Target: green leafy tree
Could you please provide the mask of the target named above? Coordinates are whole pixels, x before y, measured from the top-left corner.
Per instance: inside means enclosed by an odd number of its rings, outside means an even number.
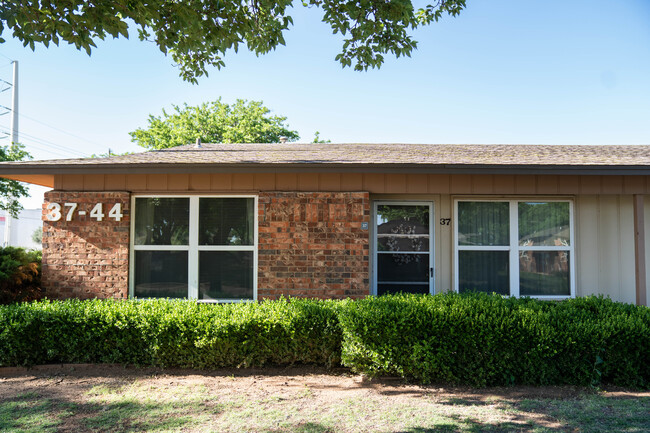
[[[12,0],[0,2],[0,35],[6,28],[12,30],[12,35],[33,50],[37,44],[50,45],[66,42],[90,54],[97,41],[108,37],[129,37],[129,24],[136,26],[140,40],[153,41],[163,53],[169,54],[178,66],[183,79],[196,83],[198,76],[207,75],[207,67],[224,67],[223,56],[230,50],[236,51],[243,45],[256,54],[264,54],[285,43],[284,34],[294,22],[287,9],[296,3],[305,7],[318,7],[323,13],[322,21],[329,24],[334,33],[343,35],[342,51],[335,58],[344,66],[354,66],[355,70],[380,67],[384,60],[384,55],[409,56],[417,44],[409,32],[419,27],[437,21],[445,14],[456,16],[464,9],[467,0],[435,0],[424,8],[416,8],[410,0],[362,0],[358,1],[336,0],[303,0],[299,3],[291,0],[268,1],[264,0],[239,1],[217,0],[116,0],[112,1],[56,0],[42,1]]]
[[[314,144],[327,144],[331,143],[331,140],[327,139],[327,140],[320,137],[320,132],[318,131],[316,131],[314,135],[314,138],[312,142]]]
[[[32,241],[35,243],[41,244],[42,242],[42,238],[43,232],[42,227],[38,227],[40,228],[35,229],[31,236]]]
[[[130,133],[132,141],[143,147],[150,149],[163,149],[193,143],[198,138],[205,143],[272,143],[279,142],[281,137],[285,137],[291,142],[300,138],[296,131],[291,130],[285,125],[286,117],[270,115],[270,110],[257,101],[248,101],[239,99],[233,104],[226,104],[219,99],[213,102],[205,103],[198,106],[179,106],[173,105],[173,113],[168,113],[163,109],[162,116],[149,116],[147,128],[140,128]]]
[[[23,184],[15,180],[0,178],[0,209],[8,211],[13,217],[17,218],[19,213],[23,208],[19,201],[21,197],[28,197],[29,193],[27,187]],[[31,155],[25,150],[23,145],[17,143],[5,146],[0,146],[0,161],[18,161],[26,159],[31,159]]]

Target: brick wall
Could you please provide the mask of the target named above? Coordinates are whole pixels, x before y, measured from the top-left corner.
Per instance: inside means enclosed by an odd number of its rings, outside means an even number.
[[[369,229],[362,229],[362,222],[370,224],[370,207],[369,194],[365,192],[306,193],[300,192],[261,192],[259,199],[258,299],[279,297],[279,295],[327,298],[361,297],[369,294]]]
[[[47,298],[56,299],[75,297],[83,299],[88,298],[127,298],[128,294],[130,203],[130,194],[126,192],[68,192],[52,191],[46,193],[43,208],[43,266],[42,283]],[[48,221],[46,217],[48,203],[57,203],[61,205],[62,218],[58,221]],[[119,222],[107,215],[115,203],[121,203],[123,216]],[[91,211],[96,203],[103,203],[103,222],[90,217]],[[77,203],[77,208],[71,221],[65,221],[68,209],[64,203]],[[85,212],[85,215],[79,215],[79,211]]]

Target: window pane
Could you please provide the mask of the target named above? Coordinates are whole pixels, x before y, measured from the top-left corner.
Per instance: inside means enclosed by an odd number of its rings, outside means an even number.
[[[253,251],[199,251],[199,299],[253,299]]]
[[[547,203],[527,202],[521,202],[518,204],[519,226],[519,246],[569,246],[570,238],[570,223],[569,202],[551,202]]]
[[[135,236],[134,241],[136,245],[187,245],[189,238],[189,198],[136,198],[135,213]]]
[[[135,251],[135,281],[134,296],[139,297],[187,298],[188,294],[188,253],[185,251]]]
[[[509,284],[509,251],[459,251],[459,293],[474,291],[492,293],[492,292],[504,295],[510,295]]]
[[[521,251],[519,260],[520,264],[520,296],[536,296],[545,295],[570,296],[569,263],[569,251]]]
[[[380,205],[377,209],[377,234],[407,235],[422,234],[429,234],[429,206],[405,205]]]
[[[381,296],[385,294],[406,293],[421,294],[429,294],[430,292],[428,283],[424,284],[377,284],[377,295]]]
[[[199,245],[253,245],[254,229],[254,217],[253,212],[255,200],[247,198],[201,198],[199,202]]]
[[[378,251],[409,251],[413,252],[418,251],[426,252],[429,251],[429,236],[425,235],[416,236],[402,236],[382,235],[378,235],[378,241],[377,243]]]
[[[378,282],[429,282],[429,254],[377,254]]]
[[[458,244],[463,245],[486,246],[509,246],[509,202],[458,202]]]

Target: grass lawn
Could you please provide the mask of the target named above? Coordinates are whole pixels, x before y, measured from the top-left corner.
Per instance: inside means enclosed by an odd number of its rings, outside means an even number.
[[[119,366],[47,366],[29,370],[0,368],[0,432],[254,432],[401,432],[408,433],[443,432],[650,432],[650,393],[617,390],[599,391],[566,387],[524,387],[476,389],[410,385],[394,380],[364,381],[361,377],[344,373],[334,374],[311,368],[255,370],[200,371],[123,368]]]

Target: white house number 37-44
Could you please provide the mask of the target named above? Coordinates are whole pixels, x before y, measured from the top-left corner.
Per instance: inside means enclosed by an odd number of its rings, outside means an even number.
[[[47,207],[48,212],[46,216],[48,221],[59,221],[63,217],[65,217],[65,221],[72,221],[76,212],[78,216],[83,216],[88,213],[84,210],[77,210],[77,203],[64,203],[62,207],[60,203],[50,203]],[[93,218],[97,221],[103,221],[105,217],[115,219],[115,221],[120,221],[123,216],[121,205],[120,203],[115,204],[108,212],[108,216],[104,214],[104,207],[102,203],[96,203],[89,213],[90,218]]]

